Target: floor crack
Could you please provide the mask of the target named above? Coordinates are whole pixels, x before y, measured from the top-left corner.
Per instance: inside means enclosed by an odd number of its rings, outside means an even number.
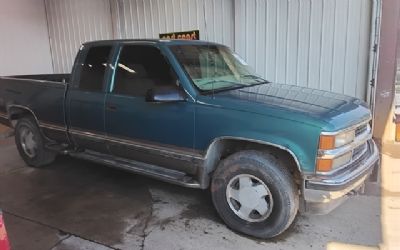
[[[73,235],[68,234],[70,235],[67,235],[67,236],[60,239],[55,245],[50,248],[50,250],[54,249],[55,248],[65,240],[71,237]]]
[[[150,212],[145,221],[145,222],[142,235],[142,241],[140,247],[141,250],[144,250],[145,246],[145,243],[146,239],[151,232],[152,230],[148,232],[147,231],[149,224],[153,216],[154,208],[154,202],[155,202],[152,195],[150,189],[149,191],[151,198],[151,205]]]

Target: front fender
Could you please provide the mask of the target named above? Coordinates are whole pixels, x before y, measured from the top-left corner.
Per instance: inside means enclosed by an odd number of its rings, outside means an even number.
[[[306,174],[314,173],[319,137],[321,130],[320,128],[304,123],[284,119],[277,117],[260,115],[252,113],[219,109],[207,114],[207,119],[197,119],[196,126],[195,149],[203,150],[207,153],[212,145],[219,140],[225,138],[229,138],[255,142],[261,144],[274,146],[287,151],[292,155],[297,162],[300,172]],[[197,118],[202,118],[202,112],[197,112]]]

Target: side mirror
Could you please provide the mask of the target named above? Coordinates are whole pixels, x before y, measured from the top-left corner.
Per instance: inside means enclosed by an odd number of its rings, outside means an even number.
[[[146,102],[181,102],[186,100],[186,94],[178,87],[173,85],[171,86],[156,87],[147,91],[146,96]]]

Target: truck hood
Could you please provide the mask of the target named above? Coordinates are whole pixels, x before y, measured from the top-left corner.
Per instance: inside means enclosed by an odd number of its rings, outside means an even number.
[[[356,98],[331,92],[290,85],[274,83],[269,83],[240,89],[215,93],[210,104],[219,106],[223,108],[229,108],[262,114],[277,116],[285,119],[289,119],[322,127],[326,131],[332,131],[339,130],[366,120],[372,116],[366,103]]]

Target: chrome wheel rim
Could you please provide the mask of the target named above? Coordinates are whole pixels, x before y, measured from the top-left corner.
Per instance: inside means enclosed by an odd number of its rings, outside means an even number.
[[[22,148],[24,152],[28,157],[33,158],[36,156],[37,147],[37,143],[35,140],[33,132],[28,128],[26,127],[22,127],[20,131],[20,141]]]
[[[227,201],[232,211],[238,216],[242,219],[251,222],[260,222],[268,218],[272,211],[273,207],[273,198],[269,189],[265,183],[261,180],[253,175],[247,174],[240,174],[231,179],[227,185],[226,194]]]

